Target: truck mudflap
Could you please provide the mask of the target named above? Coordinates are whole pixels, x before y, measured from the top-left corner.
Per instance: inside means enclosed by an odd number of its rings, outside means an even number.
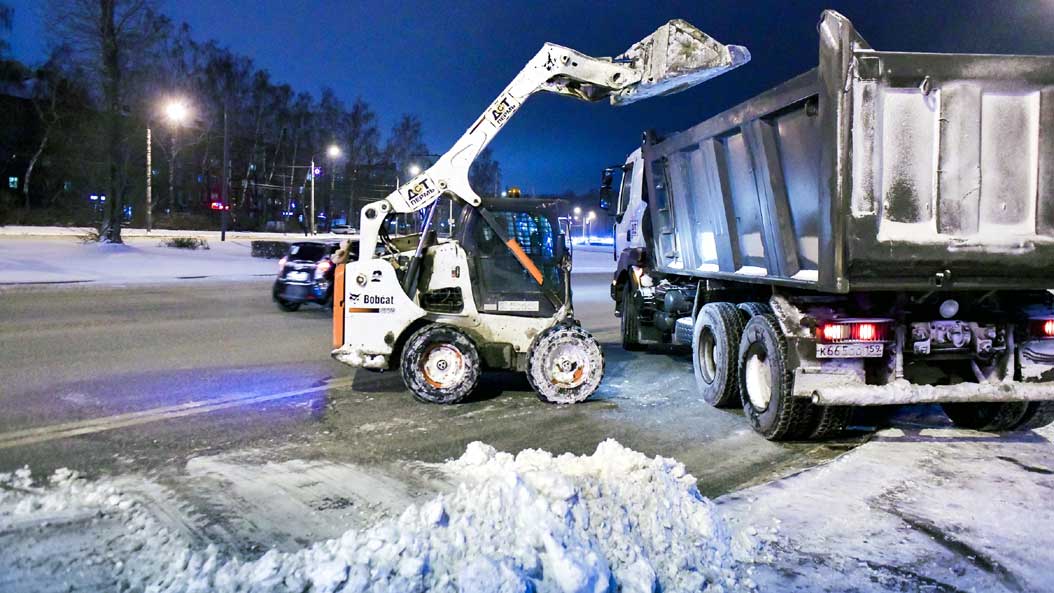
[[[1054,381],[1036,382],[1007,381],[996,383],[964,383],[953,385],[918,385],[901,379],[885,385],[848,384],[824,386],[814,390],[811,395],[814,404],[826,406],[853,405],[858,406],[931,403],[1041,401],[1054,400]]]

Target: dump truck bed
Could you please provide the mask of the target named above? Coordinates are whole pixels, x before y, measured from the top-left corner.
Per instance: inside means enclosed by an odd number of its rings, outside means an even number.
[[[696,126],[660,140],[646,140],[643,148],[656,267],[667,273],[785,285],[839,293],[855,290],[1041,288],[1054,287],[1054,57],[881,52],[871,49],[844,17],[828,10],[821,21],[818,67]]]

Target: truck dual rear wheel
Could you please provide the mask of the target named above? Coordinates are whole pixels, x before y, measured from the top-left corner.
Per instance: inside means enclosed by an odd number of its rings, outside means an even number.
[[[528,354],[527,375],[529,383],[542,401],[555,404],[569,404],[583,401],[592,395],[600,385],[604,371],[604,359],[601,347],[594,337],[581,327],[566,325],[558,325],[550,328],[537,337]]]
[[[708,303],[702,307],[694,323],[692,348],[694,372],[697,386],[704,400],[714,407],[729,407],[738,403],[740,392],[737,380],[738,358],[737,354],[744,323],[736,307],[729,303]]]
[[[478,384],[481,368],[480,358],[473,342],[466,334],[450,326],[432,324],[420,329],[411,336],[403,348],[400,369],[405,385],[418,400],[431,403],[446,404],[458,403],[471,394]]]
[[[788,364],[788,344],[776,319],[771,313],[753,316],[744,329],[738,350],[739,356],[738,378],[745,413],[755,430],[767,439],[777,441],[806,437],[816,428],[814,421],[815,409],[807,399],[793,397],[793,373]]]
[[[948,403],[942,404],[942,409],[957,427],[983,431],[1002,431],[1011,430],[1020,426],[1031,419],[1033,408],[1029,402],[999,402],[965,403]]]

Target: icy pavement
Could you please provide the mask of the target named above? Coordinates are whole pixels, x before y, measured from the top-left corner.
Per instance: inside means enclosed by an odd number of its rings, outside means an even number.
[[[719,503],[734,524],[745,525],[765,542],[773,563],[760,565],[755,576],[762,590],[795,591],[979,591],[1054,591],[1054,445],[1053,425],[1038,430],[997,435],[949,428],[891,429],[880,432],[872,441],[826,464],[778,481],[740,491],[722,498]]]
[[[422,504],[411,504],[398,516],[289,553],[272,550],[254,559],[240,559],[202,540],[188,521],[172,517],[189,511],[173,499],[161,513],[156,505],[158,487],[138,478],[86,480],[67,470],[56,471],[44,484],[36,484],[28,470],[0,476],[0,543],[9,553],[0,558],[0,588],[7,590],[287,591],[374,591],[567,592],[738,591],[754,589],[749,573],[755,547],[751,538],[732,534],[714,505],[699,494],[693,479],[678,462],[660,457],[650,458],[606,440],[592,456],[554,455],[530,449],[513,456],[473,442],[461,458],[436,467],[450,479],[452,489]]]

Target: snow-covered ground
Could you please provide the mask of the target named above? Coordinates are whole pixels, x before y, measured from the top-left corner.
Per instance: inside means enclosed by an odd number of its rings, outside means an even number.
[[[606,440],[591,456],[554,455],[530,449],[513,456],[477,442],[470,445],[462,457],[434,468],[446,476],[451,488],[421,504],[411,504],[400,515],[291,552],[272,550],[253,558],[243,558],[197,539],[189,521],[172,517],[189,511],[175,499],[159,506],[158,499],[173,495],[142,477],[86,480],[64,469],[40,483],[27,470],[0,476],[0,589],[23,591],[80,590],[215,591],[378,591],[555,592],[578,593],[678,591],[749,591],[755,588],[750,575],[757,550],[752,538],[729,529],[717,508],[699,494],[694,480],[676,460],[650,458]]]
[[[190,231],[155,231],[150,235],[132,231],[125,234],[125,245],[116,245],[80,242],[72,232],[79,230],[59,227],[0,227],[0,249],[0,285],[23,284],[68,283],[118,284],[149,283],[207,278],[228,280],[255,279],[274,275],[277,270],[276,261],[251,257],[251,239],[304,240],[303,235],[268,233],[230,233],[226,241],[221,242],[217,233]],[[574,273],[610,273],[614,268],[611,246],[575,246]],[[162,246],[162,240],[172,237],[194,237],[206,240],[210,249],[188,250]],[[53,230],[55,234],[19,235],[21,229],[30,229],[36,233]],[[345,237],[320,235],[314,239],[340,239]]]
[[[247,553],[209,536],[208,520],[181,495],[140,475],[86,480],[64,469],[39,482],[27,471],[0,476],[0,589],[14,591],[118,590],[179,591],[554,591],[567,592],[646,591],[1054,591],[1054,510],[1049,503],[1054,487],[1054,426],[1036,431],[996,435],[944,428],[886,430],[864,445],[823,466],[710,501],[699,495],[695,480],[674,459],[650,458],[607,440],[592,455],[576,456],[525,450],[514,456],[474,442],[459,459],[435,466],[416,465],[417,472],[440,476],[435,495],[402,498],[405,509],[363,525],[359,519],[343,520],[348,531],[290,549]],[[250,466],[225,474],[227,490],[243,474],[242,497],[265,499],[291,496],[290,490],[247,483],[269,471],[265,466]],[[275,517],[253,517],[260,503],[241,506],[244,523],[277,521]],[[315,481],[327,472],[315,463],[304,480]],[[358,486],[384,490],[389,488],[374,476]],[[342,515],[329,513],[326,520],[339,526]],[[207,458],[201,467],[222,467]]]
[[[247,279],[275,275],[278,264],[272,260],[251,257],[249,240],[208,241],[209,249],[188,250],[162,246],[159,238],[127,238],[125,244],[83,243],[71,238],[29,239],[0,238],[0,284],[53,283],[90,282],[100,284],[146,283],[202,278]]]

